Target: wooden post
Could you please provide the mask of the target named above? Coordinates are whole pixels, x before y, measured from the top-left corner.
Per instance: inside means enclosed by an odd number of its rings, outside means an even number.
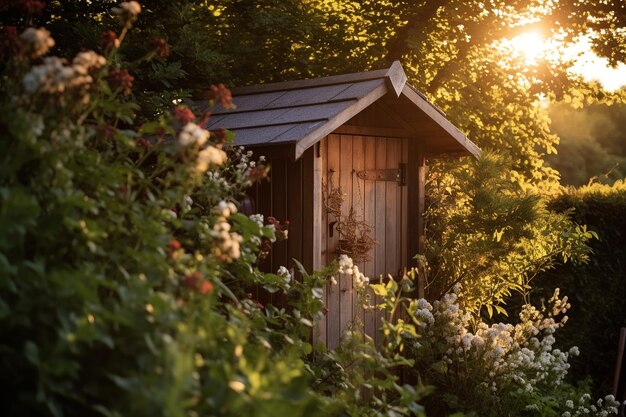
[[[322,263],[322,184],[321,176],[322,174],[322,158],[319,150],[320,142],[309,149],[303,154],[302,159],[303,168],[301,189],[302,193],[302,204],[301,208],[302,212],[303,229],[302,238],[303,253],[302,262],[308,273],[321,269]],[[323,318],[320,322],[315,324],[312,337],[313,343],[319,342],[326,343],[326,322]],[[323,300],[326,304],[326,291],[324,291]]]
[[[407,179],[408,193],[408,200],[407,204],[408,216],[407,227],[408,225],[407,248],[408,252],[407,256],[408,262],[408,266],[413,267],[417,266],[417,262],[413,257],[417,254],[423,254],[425,241],[424,238],[424,220],[423,216],[425,207],[425,157],[424,152],[416,137],[409,139],[408,150]],[[424,297],[424,276],[418,274],[417,290],[419,299]]]
[[[624,368],[624,356],[626,348],[626,328],[621,328],[620,333],[617,352],[614,373],[613,385],[612,394],[621,402],[625,400],[626,394],[626,375],[622,375],[622,371]],[[623,396],[619,391],[620,386],[623,390]]]
[[[420,146],[417,156],[418,172],[418,219],[417,223],[418,247],[418,254],[423,255],[425,252],[425,231],[424,224],[425,202],[425,186],[426,170],[425,155],[423,150]],[[418,298],[425,298],[425,277],[421,270],[418,276],[417,290],[418,292]]]

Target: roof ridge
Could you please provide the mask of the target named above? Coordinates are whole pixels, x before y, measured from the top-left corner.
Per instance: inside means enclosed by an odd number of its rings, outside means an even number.
[[[394,61],[390,67],[377,70],[331,76],[327,77],[288,81],[254,85],[242,87],[236,87],[231,90],[233,95],[247,95],[279,91],[285,91],[297,89],[320,87],[326,85],[342,84],[349,82],[362,82],[376,79],[389,78],[394,88],[394,90],[398,95],[406,81],[406,76],[399,61]]]

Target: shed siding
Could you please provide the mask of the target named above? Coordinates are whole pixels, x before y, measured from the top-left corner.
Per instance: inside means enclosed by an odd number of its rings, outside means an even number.
[[[269,257],[259,265],[264,271],[275,272],[282,265],[293,268],[293,259],[300,260],[309,271],[317,270],[338,257],[339,234],[332,222],[337,221],[322,208],[321,184],[340,186],[345,196],[341,214],[347,216],[352,206],[358,218],[366,221],[372,227],[373,237],[379,242],[372,251],[370,260],[358,265],[365,275],[375,280],[388,275],[396,276],[406,264],[407,252],[413,246],[406,240],[411,238],[407,225],[415,220],[406,209],[409,196],[414,198],[414,194],[396,181],[363,180],[358,178],[357,171],[370,170],[399,169],[399,163],[407,163],[410,152],[409,140],[404,138],[346,134],[332,134],[320,141],[319,148],[315,146],[306,151],[302,158],[293,161],[282,156],[268,156],[271,181],[263,181],[255,186],[252,193],[256,200],[257,211],[267,216],[290,221],[288,241],[274,243]],[[365,310],[360,306],[352,276],[337,276],[338,285],[327,284],[323,299],[330,312],[315,328],[313,337],[333,349],[338,345],[343,334],[355,319],[363,323],[365,332],[379,342],[380,312]],[[260,302],[282,305],[286,302],[283,294],[270,294],[262,289],[254,289],[253,294]],[[372,303],[381,301],[370,291]]]
[[[406,212],[406,191],[396,181],[376,181],[359,179],[356,174],[358,171],[376,169],[397,169],[400,163],[406,163],[407,152],[402,151],[408,147],[407,139],[340,134],[331,134],[323,141],[322,158],[326,163],[323,169],[323,181],[326,186],[330,184],[341,187],[345,197],[342,214],[347,215],[352,205],[359,219],[363,219],[372,226],[374,236],[378,243],[372,251],[371,260],[358,265],[365,274],[373,279],[389,274],[396,276],[400,270],[403,258],[407,257],[401,251],[408,246],[402,240],[405,233],[407,217]],[[377,337],[381,315],[372,311],[364,311],[359,305],[352,277],[340,275],[338,286],[328,285],[326,293],[326,304],[330,311],[326,319],[326,343],[329,348],[337,347],[341,337],[354,318],[363,322],[366,333],[375,338]],[[326,264],[338,256],[336,251],[339,238],[336,230],[330,235],[330,223],[336,220],[323,211],[322,217],[322,228],[328,229],[322,246]],[[376,300],[371,293],[372,301]]]

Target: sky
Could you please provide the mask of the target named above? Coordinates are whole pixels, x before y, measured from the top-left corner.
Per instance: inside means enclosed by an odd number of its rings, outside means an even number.
[[[586,39],[582,39],[572,52],[574,53],[581,52],[582,54],[578,59],[571,71],[581,74],[587,80],[599,80],[606,90],[613,91],[619,89],[621,86],[626,85],[626,65],[621,64],[616,68],[609,67],[607,59],[596,56],[590,49],[589,41]]]
[[[524,59],[527,65],[532,66],[537,64],[539,60],[549,55],[562,54],[565,59],[572,60],[576,63],[571,69],[572,73],[577,73],[587,80],[598,80],[607,91],[615,91],[626,84],[626,64],[621,64],[615,68],[609,67],[607,58],[601,58],[591,51],[591,45],[588,37],[582,37],[573,45],[563,50],[562,45],[558,40],[550,39],[546,40],[539,31],[531,31],[522,34],[510,40],[505,40],[503,43],[518,53],[520,57]]]

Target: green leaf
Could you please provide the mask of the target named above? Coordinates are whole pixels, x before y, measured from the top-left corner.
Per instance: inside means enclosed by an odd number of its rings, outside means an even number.
[[[443,374],[447,373],[448,369],[448,364],[444,361],[439,361],[431,364],[430,368],[437,373],[442,374]]]
[[[379,296],[384,297],[386,296],[388,292],[385,285],[381,284],[371,284],[370,287],[374,292],[375,294]]]
[[[39,353],[37,345],[33,342],[31,341],[27,341],[24,348],[25,354],[30,363],[36,366],[39,366],[40,362]]]
[[[312,350],[312,345],[309,343],[304,343],[300,346],[302,347],[302,351],[307,355],[311,353],[313,349]]]
[[[502,307],[498,305],[497,305],[495,306],[494,306],[497,312],[504,315],[508,317],[508,314],[506,310]]]

